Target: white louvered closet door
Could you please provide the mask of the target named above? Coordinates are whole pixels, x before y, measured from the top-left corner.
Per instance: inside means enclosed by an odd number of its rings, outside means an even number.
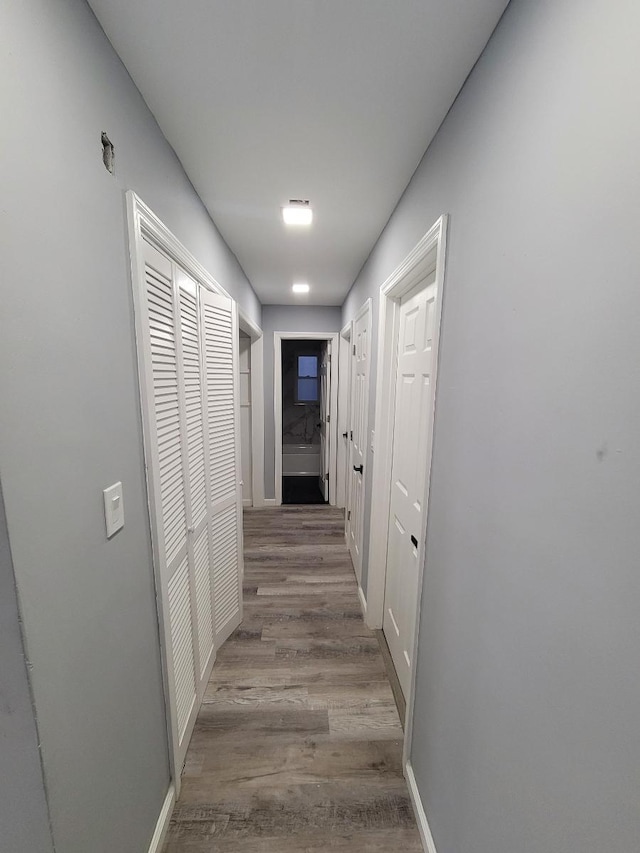
[[[188,746],[218,648],[242,619],[242,507],[240,459],[240,389],[237,316],[234,301],[219,293],[215,282],[139,200],[128,194],[132,244],[132,273],[145,452],[154,556],[154,567],[167,695],[172,773],[177,792]]]
[[[204,347],[206,416],[209,454],[209,497],[211,504],[210,533],[211,556],[213,563],[213,588],[215,639],[217,649],[240,623],[242,618],[242,499],[240,483],[239,410],[238,337],[232,302],[229,298],[202,288],[200,292],[202,334]]]
[[[185,416],[180,315],[175,264],[144,240],[143,246],[144,278],[141,308],[147,321],[141,325],[144,353],[146,404],[143,408],[148,445],[148,464],[151,468],[150,489],[153,507],[152,520],[155,530],[157,570],[161,589],[159,596],[167,660],[168,688],[176,763],[182,766],[198,708],[197,663],[194,641],[197,632],[192,590],[193,562],[193,545],[188,540],[189,474],[187,445],[184,441]]]
[[[179,348],[179,372],[182,395],[181,406],[183,437],[185,452],[185,478],[187,485],[187,536],[190,576],[191,605],[194,616],[193,648],[198,698],[203,697],[213,660],[214,648],[214,634],[212,588],[212,567],[209,531],[210,508],[207,493],[208,467],[209,463],[205,442],[204,380],[203,353],[199,312],[199,286],[181,267],[176,267],[176,274],[180,325]]]

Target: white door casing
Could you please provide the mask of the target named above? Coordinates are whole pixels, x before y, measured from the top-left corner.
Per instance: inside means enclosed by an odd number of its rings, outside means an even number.
[[[275,441],[274,453],[275,457],[275,505],[282,505],[282,340],[302,340],[329,341],[333,352],[337,352],[337,344],[338,334],[333,332],[290,332],[274,331],[274,409]],[[335,505],[336,495],[337,442],[336,438],[337,426],[338,387],[336,382],[331,382],[328,394],[330,420],[328,424],[328,453],[329,465],[327,469],[329,473],[328,498],[330,505]]]
[[[415,603],[420,591],[418,565],[423,553],[422,532],[429,472],[426,467],[427,448],[431,442],[433,423],[433,410],[431,406],[431,382],[433,370],[433,340],[437,289],[434,271],[401,299],[399,313],[392,468],[383,628],[403,693],[408,695],[414,655]]]
[[[238,306],[238,326],[242,333],[250,338],[250,352],[249,356],[250,374],[251,438],[251,499],[253,507],[263,507],[265,503],[264,498],[264,385],[263,366],[263,332]]]
[[[241,461],[243,506],[251,506],[253,502],[252,483],[253,478],[252,471],[252,409],[251,368],[251,340],[249,336],[241,332],[239,340],[240,405],[241,431]]]
[[[144,445],[166,701],[172,779],[177,792],[186,751],[218,646],[241,620],[242,541],[239,472],[239,388],[236,305],[134,193],[127,196]]]
[[[391,491],[395,413],[395,392],[397,380],[396,361],[398,343],[400,300],[435,270],[436,297],[433,323],[432,368],[428,405],[434,425],[435,421],[439,345],[444,292],[448,217],[444,214],[433,225],[380,287],[375,423],[375,452],[373,458],[372,492],[375,496],[371,508],[366,605],[366,623],[371,628],[383,628]],[[418,646],[423,579],[426,572],[425,559],[429,513],[429,488],[434,433],[426,444],[426,456],[423,466],[426,473],[421,532],[417,535],[420,551],[417,561],[418,591],[414,604],[414,633],[411,658]],[[403,763],[410,774],[409,759],[412,740],[416,669],[414,665],[409,682],[406,709]]]
[[[319,488],[326,502],[329,497],[329,428],[328,430],[330,416],[329,411],[331,375],[331,355],[330,342],[326,341],[323,345],[319,362],[319,382],[320,434],[320,461]]]
[[[354,320],[352,342],[352,361],[350,447],[349,483],[347,513],[347,541],[359,585],[361,585],[363,552],[365,487],[367,471],[368,418],[369,396],[371,322],[371,299],[368,299],[358,312]]]

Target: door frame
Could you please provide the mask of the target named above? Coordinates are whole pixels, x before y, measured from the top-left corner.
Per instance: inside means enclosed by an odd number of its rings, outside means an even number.
[[[350,428],[351,406],[351,354],[352,320],[341,329],[339,340],[338,391],[338,428],[336,494],[336,505],[343,508],[347,508],[349,480],[348,476],[349,454],[349,443],[348,432]],[[346,511],[345,513],[345,538],[346,536]],[[346,431],[347,437],[343,437]]]
[[[142,200],[130,189],[126,194],[127,219],[130,266],[130,281],[133,298],[137,369],[145,464],[145,480],[151,537],[152,559],[159,627],[159,636],[169,757],[170,785],[167,798],[175,801],[180,792],[182,767],[179,760],[179,743],[175,683],[170,664],[172,657],[168,598],[164,589],[160,572],[161,534],[158,521],[161,517],[161,507],[158,483],[157,462],[148,414],[152,410],[153,390],[144,351],[145,329],[145,309],[143,296],[144,270],[143,241],[147,239],[175,261],[200,284],[214,293],[230,298],[232,305],[233,334],[237,337],[237,303],[195,258]],[[239,400],[236,400],[236,442],[239,442]],[[216,644],[207,667],[209,674],[217,656]],[[242,555],[242,526],[238,526],[238,549]]]
[[[264,486],[264,375],[263,352],[263,330],[251,320],[243,310],[238,308],[238,321],[239,329],[251,338],[250,358],[251,441],[252,449],[252,507],[265,507]]]
[[[329,504],[335,507],[336,503],[337,435],[338,407],[338,384],[339,380],[338,357],[338,344],[339,332],[288,332],[274,331],[274,412],[275,434],[275,506],[282,506],[282,340],[300,340],[331,341],[331,369],[329,441]]]
[[[383,620],[392,471],[396,373],[400,299],[426,275],[434,271],[438,295],[434,333],[434,380],[431,386],[431,407],[435,417],[435,412],[442,310],[444,295],[446,244],[448,216],[442,215],[380,287],[380,303],[378,333],[378,354],[374,427],[375,431],[375,447],[372,484],[372,493],[375,497],[371,504],[366,621],[370,628],[381,629]],[[429,492],[434,430],[432,429],[431,440],[427,450],[427,466],[429,473],[422,530],[420,540],[423,550],[418,568],[418,590],[413,647],[415,662],[419,635],[421,600],[424,575],[429,507]],[[403,764],[407,763],[410,753],[415,694],[416,665],[412,671],[409,694],[406,698],[405,734]]]

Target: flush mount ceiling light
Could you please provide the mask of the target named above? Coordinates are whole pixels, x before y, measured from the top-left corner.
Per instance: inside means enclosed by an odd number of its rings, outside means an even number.
[[[282,208],[282,213],[285,224],[290,225],[311,225],[313,217],[313,211],[309,204],[309,200],[291,199],[288,204]]]
[[[309,283],[294,283],[292,286],[292,291],[299,294],[308,293],[310,289]]]

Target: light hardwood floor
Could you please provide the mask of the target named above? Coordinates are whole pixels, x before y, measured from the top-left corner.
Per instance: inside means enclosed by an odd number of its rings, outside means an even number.
[[[187,756],[181,794],[174,811],[164,853],[317,853],[327,850],[375,853],[400,850],[409,853],[422,850],[401,766],[402,730],[376,636],[363,624],[351,562],[344,543],[342,511],[326,507],[289,507],[267,510],[245,510],[245,619],[219,652]]]

